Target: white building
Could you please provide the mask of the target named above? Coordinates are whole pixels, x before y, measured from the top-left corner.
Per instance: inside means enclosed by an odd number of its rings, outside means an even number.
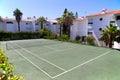
[[[71,39],[75,40],[76,36],[79,36],[84,38],[84,36],[86,36],[90,35],[94,37],[96,44],[100,45],[100,43],[98,39],[101,37],[101,31],[99,31],[105,29],[107,25],[111,24],[116,25],[120,28],[120,10],[108,11],[105,9],[103,9],[100,13],[92,14],[87,16],[83,18],[81,18],[74,20],[73,25],[71,27]],[[118,45],[116,42],[115,44]],[[113,46],[117,47],[115,45]]]
[[[111,24],[116,25],[119,27],[120,27],[120,10],[110,11],[109,12],[105,10],[102,11],[102,12],[90,15],[87,16],[88,22],[88,26],[92,26],[91,27],[98,39],[99,37],[100,39],[100,34],[102,33],[99,31],[105,29],[107,25]]]
[[[40,31],[41,27],[41,25],[40,24],[36,24],[35,20],[36,22],[36,19],[28,17],[27,19],[22,19],[20,22],[20,31],[24,31],[24,32],[28,31],[32,31],[32,32],[36,31]],[[17,32],[18,30],[18,25],[16,20],[14,19],[16,18],[4,18],[4,20],[3,18],[4,22],[0,22],[0,30],[6,31],[9,32]],[[53,32],[59,33],[59,27],[60,27],[56,20],[47,20],[47,23],[44,24],[44,27],[52,31]]]
[[[87,26],[88,21],[87,18],[83,17],[84,18],[79,18],[74,20],[73,23],[73,25],[71,25],[70,36],[71,39],[74,40],[75,40],[77,36],[81,37],[82,38],[88,35],[88,24]]]
[[[1,22],[0,25],[0,30],[11,32],[17,32],[18,30],[18,25],[15,19],[16,18],[4,18],[4,22]],[[20,31],[33,31],[33,24],[31,19],[22,19],[20,23]]]
[[[45,28],[49,29],[50,31],[54,33],[58,33],[59,35],[60,31],[60,26],[57,21],[58,20],[47,20],[47,23],[45,24]]]
[[[93,36],[97,44],[100,45],[100,43],[98,39],[100,38],[101,34],[100,30],[101,30],[105,29],[107,25],[112,24],[117,25],[120,29],[120,10],[108,11],[105,9],[104,8],[101,12],[94,14],[88,15],[88,16],[76,19],[73,21],[73,25],[71,25],[70,32],[70,38],[73,40],[77,39],[76,38],[76,36],[80,36],[82,41],[83,38],[84,40],[84,37],[89,35]],[[22,31],[30,31],[34,32],[35,31],[39,31],[41,29],[41,25],[35,23],[36,19],[33,19],[30,18],[26,19],[22,19],[20,25],[21,32]],[[5,22],[0,22],[0,30],[8,31],[13,32],[19,31],[18,30],[18,28],[16,20],[13,18],[4,18]],[[55,33],[60,33],[60,26],[56,20],[47,20],[47,23],[44,24],[44,27]]]
[[[101,31],[99,30],[104,30],[106,27],[107,26],[110,24],[112,24],[118,26],[120,29],[120,10],[108,11],[105,9],[104,9],[99,13],[98,13],[90,15],[87,16],[88,22],[88,26],[92,27],[91,28],[91,30],[88,29],[88,33],[92,34],[92,36],[93,34],[95,39],[96,39],[97,44],[101,45],[100,44],[98,40],[101,36]],[[114,47],[117,47],[115,46],[119,44],[115,43]]]

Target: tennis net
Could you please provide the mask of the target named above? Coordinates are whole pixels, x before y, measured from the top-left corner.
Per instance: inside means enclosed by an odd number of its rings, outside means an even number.
[[[62,42],[61,41],[47,40],[23,40],[19,41],[14,41],[6,42],[6,49],[9,50],[14,49],[18,49],[30,47],[44,46],[48,45],[61,44]]]

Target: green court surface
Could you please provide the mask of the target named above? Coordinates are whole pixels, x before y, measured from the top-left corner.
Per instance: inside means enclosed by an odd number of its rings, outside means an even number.
[[[72,43],[63,42],[51,40],[39,39],[35,39],[37,40],[24,40],[12,41],[2,42],[2,47],[5,51],[6,56],[10,57],[9,58],[9,62],[11,62],[15,67],[15,74],[19,75],[23,75],[24,79],[25,80],[120,80],[120,51],[104,48],[91,46],[78,44]]]

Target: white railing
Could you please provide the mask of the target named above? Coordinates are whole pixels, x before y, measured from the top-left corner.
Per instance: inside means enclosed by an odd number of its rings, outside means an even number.
[[[96,36],[94,32],[94,31],[91,32],[94,34],[92,34],[96,41],[99,47],[100,46],[101,46],[100,42]]]

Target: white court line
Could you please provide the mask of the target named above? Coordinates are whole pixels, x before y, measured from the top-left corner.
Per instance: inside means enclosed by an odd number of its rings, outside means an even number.
[[[51,53],[64,51],[69,50],[76,48],[78,47],[70,47],[72,48],[65,49],[54,51],[44,53],[44,54],[48,54]],[[43,55],[42,53],[41,55]]]
[[[29,51],[16,44],[18,46],[22,49],[34,56],[48,63],[49,64],[53,65],[54,66],[63,71],[67,71],[66,70],[56,65],[45,59],[36,55]],[[15,44],[15,43],[14,42],[14,44]]]
[[[35,64],[30,60],[26,57],[22,55],[19,51],[15,50],[13,51],[15,51],[21,56],[24,58],[35,67],[41,71],[45,74],[52,79],[53,79],[52,76],[51,76],[46,72],[40,68],[40,67]]]
[[[53,79],[58,77],[62,75],[75,69],[84,65],[97,59],[105,55],[106,55],[112,51],[108,51],[96,57],[85,62],[81,64],[70,69],[64,72],[57,75],[51,78],[53,78]]]
[[[63,50],[59,50],[48,46],[44,46],[44,47],[57,51],[61,51]],[[76,48],[74,46],[70,46],[70,48]],[[65,45],[64,47],[69,47]],[[60,45],[59,43],[58,45]]]

